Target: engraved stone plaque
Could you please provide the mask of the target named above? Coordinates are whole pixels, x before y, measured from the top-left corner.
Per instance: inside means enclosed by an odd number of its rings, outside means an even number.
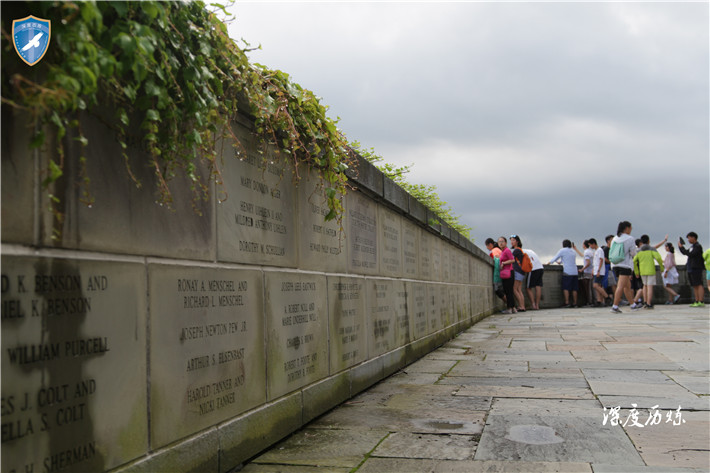
[[[283,157],[274,155],[272,150],[261,154],[257,153],[257,146],[245,138],[245,146],[235,149],[230,146],[225,146],[222,174],[226,188],[232,189],[227,199],[217,205],[218,259],[222,261],[295,267],[296,263],[296,214],[295,190],[292,168],[284,162]]]
[[[143,454],[148,447],[146,392],[146,294],[144,265],[135,263],[80,260],[3,255],[2,264],[2,471],[102,471],[111,469]]]
[[[434,242],[434,237],[427,231],[422,231],[420,228],[419,251],[419,272],[420,278],[426,281],[432,280],[433,276],[433,259],[432,246]]]
[[[453,280],[452,276],[453,272],[453,268],[451,254],[451,248],[449,244],[443,241],[440,246],[441,250],[441,259],[442,277],[442,281],[446,282],[450,282]]]
[[[323,271],[344,273],[347,268],[347,256],[345,235],[336,219],[324,221],[330,210],[327,205],[323,182],[316,172],[312,171],[307,174],[303,169],[301,172],[306,174],[298,183],[299,207],[299,268]]]
[[[431,276],[430,280],[435,281],[443,281],[442,276],[443,273],[442,268],[443,265],[442,260],[442,242],[437,236],[431,235],[430,245],[431,261]]]
[[[393,302],[395,308],[396,334],[396,346],[401,347],[409,343],[414,339],[413,334],[413,315],[408,309],[408,300],[407,287],[404,281],[392,281],[393,291],[390,296]]]
[[[328,277],[328,295],[330,330],[330,374],[336,373],[365,360],[367,356],[367,345],[365,309],[366,288],[364,279],[339,277]]]
[[[402,218],[402,264],[404,277],[414,279],[419,278],[420,273],[419,262],[419,239],[421,231],[416,225]]]
[[[412,317],[412,329],[413,339],[418,339],[429,334],[429,331],[427,315],[428,311],[427,302],[427,288],[426,284],[417,282],[407,282],[408,308]]]
[[[453,321],[451,315],[452,309],[451,286],[443,284],[439,286],[439,324],[440,328],[445,328],[449,326]]]
[[[262,276],[260,271],[203,267],[150,264],[149,269],[151,304],[151,425],[153,446],[161,446],[234,416],[266,401],[264,345]]]
[[[433,333],[444,328],[441,324],[440,316],[441,308],[440,310],[441,302],[440,290],[441,284],[427,284],[427,306],[429,326],[429,333]]]
[[[322,378],[328,375],[328,322],[326,300],[326,277],[308,274],[271,272],[265,274],[266,294],[268,385],[268,399],[274,399]]]
[[[357,273],[373,275],[378,273],[378,262],[377,241],[378,237],[377,226],[377,207],[374,202],[352,191],[346,196],[347,236],[349,267],[350,271]]]
[[[380,241],[380,273],[385,276],[398,277],[402,277],[402,217],[383,207],[379,207],[379,222],[378,226]]]
[[[369,333],[368,344],[368,357],[373,358],[396,348],[397,337],[396,336],[396,323],[397,317],[395,304],[393,300],[392,295],[395,290],[395,282],[391,280],[369,279],[367,282],[367,299],[369,316],[368,321],[368,329]]]

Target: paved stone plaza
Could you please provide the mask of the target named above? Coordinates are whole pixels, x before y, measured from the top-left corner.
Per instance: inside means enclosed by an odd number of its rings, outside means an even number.
[[[621,315],[611,314],[608,309],[559,309],[490,316],[429,355],[319,418],[244,466],[243,473],[290,472],[378,473],[457,472],[705,472],[710,470],[710,366],[709,329],[710,311],[682,305],[632,312],[626,307]]]

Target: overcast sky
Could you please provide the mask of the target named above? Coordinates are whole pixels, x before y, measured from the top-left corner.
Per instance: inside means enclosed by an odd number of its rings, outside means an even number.
[[[388,162],[399,165],[413,164],[409,182],[438,186],[438,193],[472,230],[475,243],[483,248],[485,238],[517,234],[546,261],[556,253],[565,237],[581,245],[583,239],[615,233],[619,220],[631,220],[635,238],[646,232],[655,243],[668,234],[674,244],[691,230],[697,232],[704,247],[710,246],[710,104],[709,3],[260,3],[237,2],[231,9],[236,17],[229,26],[231,36],[263,48],[249,53],[250,60],[289,73],[294,81],[317,94],[348,138],[374,150]]]

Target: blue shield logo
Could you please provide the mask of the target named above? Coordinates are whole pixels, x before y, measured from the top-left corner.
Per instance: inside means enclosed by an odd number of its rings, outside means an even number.
[[[12,29],[12,33],[15,50],[24,62],[32,66],[40,61],[47,51],[51,35],[51,22],[31,15],[25,18],[13,21]]]

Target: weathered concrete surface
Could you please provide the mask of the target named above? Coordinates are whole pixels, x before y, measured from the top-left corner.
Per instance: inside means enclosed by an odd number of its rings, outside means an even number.
[[[676,306],[613,315],[606,309],[557,309],[489,317],[434,352],[321,417],[242,468],[244,472],[270,473],[291,471],[380,473],[527,472],[705,472],[710,470],[710,387],[709,310]]]

